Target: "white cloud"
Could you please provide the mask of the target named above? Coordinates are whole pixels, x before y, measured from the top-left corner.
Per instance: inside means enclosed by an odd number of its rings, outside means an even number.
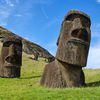
[[[97,0],[97,3],[100,3],[100,0]]]
[[[8,20],[11,14],[12,16],[14,8],[14,7],[16,3],[15,4],[16,0],[1,0],[0,3],[1,1],[0,6],[0,25],[2,26],[6,26],[8,22]]]
[[[91,47],[89,53],[88,59],[87,68],[100,68],[100,45],[97,47]]]
[[[50,4],[51,2],[51,0],[33,0],[33,3],[36,4]]]
[[[5,26],[7,25],[7,20],[10,14],[10,10],[5,8],[1,8],[3,9],[0,9],[0,25]]]
[[[14,6],[14,5],[11,0],[5,0],[6,4],[12,7]]]
[[[44,8],[41,6],[41,10],[43,14],[46,19],[49,19],[49,17],[46,12]]]
[[[94,44],[90,46],[89,54],[88,57],[87,68],[100,68],[100,23],[94,23],[91,28],[91,33],[92,37],[91,41],[92,39],[91,44],[93,43]],[[94,39],[95,39],[95,40],[94,41]]]
[[[40,5],[41,4],[42,5],[46,4],[44,5],[49,4],[51,4],[51,0],[27,0],[23,1],[19,0],[0,0],[0,25],[6,26],[9,20],[10,16],[21,17],[26,13],[28,13],[26,12],[31,13],[29,12],[32,7],[35,5],[39,4]],[[45,18],[48,19],[48,16],[45,10],[46,9],[41,8],[41,11]],[[32,12],[31,15],[33,16]],[[18,9],[20,10],[17,10]]]
[[[17,17],[22,17],[24,15],[19,14],[14,15]]]
[[[100,38],[100,23],[94,23],[91,28],[92,36],[93,37]]]

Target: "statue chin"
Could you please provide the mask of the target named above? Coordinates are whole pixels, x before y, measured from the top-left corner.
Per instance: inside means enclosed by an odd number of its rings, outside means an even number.
[[[63,42],[62,48],[61,46],[59,50],[59,47],[56,55],[56,57],[57,59],[63,62],[74,65],[82,67],[86,66],[88,53],[88,46],[79,42],[75,42],[71,41],[69,43],[68,41],[65,45]]]

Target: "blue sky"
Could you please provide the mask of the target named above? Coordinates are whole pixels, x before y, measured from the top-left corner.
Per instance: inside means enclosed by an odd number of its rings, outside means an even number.
[[[48,51],[54,55],[55,55],[57,47],[56,46],[56,42],[60,31],[62,20],[69,10],[73,9],[80,10],[88,14],[91,18],[92,25],[91,26],[91,32],[92,36],[88,60],[87,68],[100,68],[100,0],[0,0],[0,25],[23,37],[36,43],[47,49]]]

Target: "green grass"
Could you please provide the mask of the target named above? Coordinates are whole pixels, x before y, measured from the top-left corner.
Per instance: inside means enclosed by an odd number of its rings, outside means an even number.
[[[19,78],[0,78],[0,100],[100,100],[100,69],[95,70],[87,69],[84,70],[86,77],[86,81],[90,87],[82,88],[74,88],[56,89],[52,89],[41,87],[39,83],[40,81],[41,76],[43,71],[43,69],[46,63],[45,64],[44,59],[39,59],[39,61],[35,61],[30,59],[28,59],[27,55],[24,54],[23,60],[23,64],[21,72],[21,77]]]

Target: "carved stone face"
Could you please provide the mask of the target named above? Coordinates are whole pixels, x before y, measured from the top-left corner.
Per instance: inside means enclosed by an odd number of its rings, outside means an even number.
[[[18,67],[22,65],[22,43],[20,39],[15,39],[17,38],[8,37],[10,38],[7,38],[4,40],[1,54],[1,62],[3,67]]]
[[[88,53],[89,49],[91,35],[90,28],[90,18],[85,14],[81,12],[77,11],[70,11],[66,17],[65,15],[65,18],[62,24],[60,35],[57,42],[58,47],[56,55],[56,58],[61,61],[66,62],[66,63],[75,65],[83,67],[84,66],[86,66]]]

